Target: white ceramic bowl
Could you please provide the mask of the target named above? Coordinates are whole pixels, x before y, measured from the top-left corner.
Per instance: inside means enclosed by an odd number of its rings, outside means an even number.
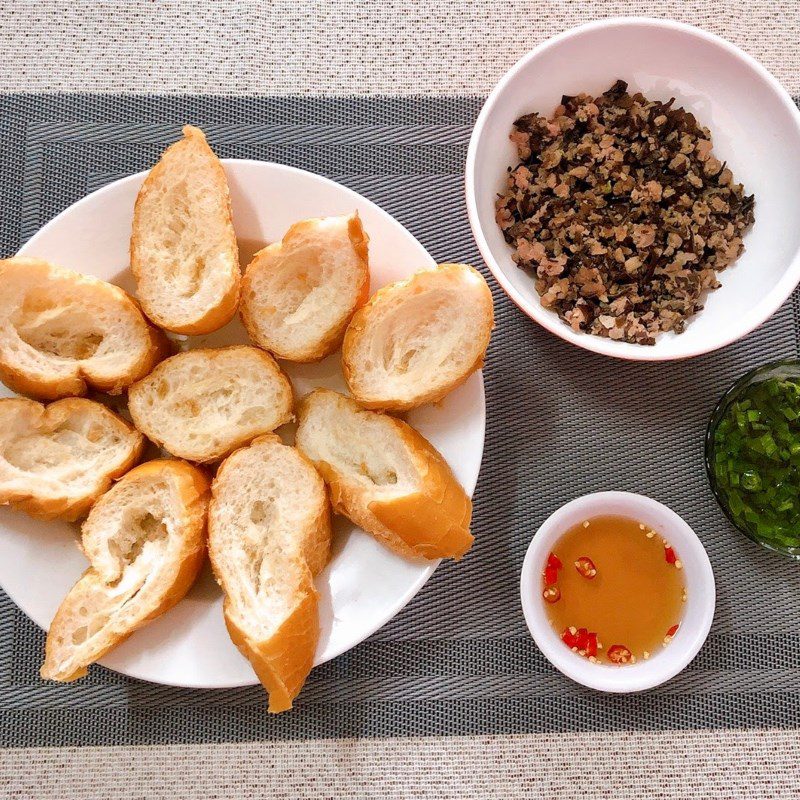
[[[599,492],[578,498],[561,507],[546,520],[536,533],[527,551],[521,574],[521,600],[526,623],[536,643],[547,659],[566,676],[592,689],[617,693],[641,691],[661,684],[675,676],[688,665],[698,652],[708,635],[715,611],[715,581],[706,551],[697,536],[685,521],[668,507],[646,496],[625,492]],[[568,649],[548,620],[542,595],[542,571],[548,556],[558,539],[571,527],[585,520],[602,515],[617,515],[636,519],[662,535],[673,547],[683,566],[687,591],[687,598],[679,629],[668,646],[659,650],[648,660],[625,666],[617,666],[594,663]]]
[[[561,338],[594,352],[635,360],[664,360],[688,357],[715,350],[747,334],[771,316],[788,297],[800,279],[800,113],[783,87],[755,60],[725,40],[688,25],[656,19],[622,18],[587,24],[550,39],[521,59],[498,83],[480,113],[470,141],[466,167],[466,199],[472,230],[484,260],[504,290],[525,313]],[[647,97],[665,101],[672,97],[712,131],[715,155],[729,163],[735,176],[755,198],[755,225],[745,238],[746,251],[733,267],[721,275],[722,288],[709,294],[705,309],[690,322],[682,335],[662,334],[652,348],[576,332],[541,305],[531,277],[513,264],[510,249],[495,222],[494,201],[504,186],[507,167],[519,162],[508,138],[513,122],[523,114],[534,111],[550,115],[563,94],[602,93],[618,78],[627,81],[631,91],[642,91]]]

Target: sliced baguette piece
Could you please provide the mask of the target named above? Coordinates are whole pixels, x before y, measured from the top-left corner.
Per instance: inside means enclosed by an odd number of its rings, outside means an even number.
[[[152,373],[129,389],[129,409],[136,427],[154,442],[175,456],[202,463],[215,461],[227,455],[235,449],[293,419],[293,397],[291,383],[270,355],[252,346],[232,346],[218,349],[197,349],[175,355],[159,364]]]
[[[209,333],[225,325],[235,314],[239,298],[240,272],[237,242],[232,222],[229,189],[222,165],[209,146],[202,131],[189,125],[183,127],[184,138],[169,147],[143,183],[135,204],[130,252],[132,270],[137,283],[137,295],[147,316],[160,327],[176,333],[194,335]]]
[[[328,561],[331,535],[329,506],[324,483],[312,466],[295,448],[283,444],[275,434],[269,434],[255,440],[251,445],[236,451],[223,462],[213,483],[209,519],[209,553],[213,569],[225,595],[224,616],[231,638],[249,660],[269,695],[270,712],[288,711],[311,670],[319,633],[318,599],[313,580]]]
[[[401,411],[438,401],[466,380],[470,374],[481,367],[493,328],[493,308],[491,292],[483,277],[472,267],[462,264],[443,264],[434,269],[424,270],[403,281],[383,287],[356,313],[346,331],[342,351],[342,368],[352,396],[365,408]]]
[[[205,538],[209,485],[207,477],[198,468],[178,460],[153,460],[134,468],[97,501],[82,527],[82,548],[91,565],[67,595],[56,614],[47,636],[42,678],[63,682],[71,681],[86,675],[88,667],[146,623],[170,609],[188,592],[202,565],[206,551]]]
[[[113,394],[119,394],[129,385],[149,372],[155,364],[169,352],[169,344],[164,335],[146,321],[135,301],[121,289],[98,279],[58,267],[36,258],[17,257],[0,261],[0,379],[14,391],[44,400],[85,395],[90,387]]]
[[[368,239],[357,212],[350,215],[307,220],[294,224],[279,243],[272,244],[257,253],[245,271],[242,288],[241,317],[252,341],[283,359],[299,362],[317,361],[332,353],[340,346],[345,329],[356,309],[363,305],[369,296]]]
[[[474,539],[469,530],[472,505],[441,454],[423,437],[408,424],[385,414],[364,409],[351,399],[328,389],[316,389],[303,399],[299,408],[299,424],[296,436],[297,447],[313,462],[329,487],[333,508],[400,554],[409,557],[460,559],[470,548]]]
[[[0,505],[8,505],[42,519],[60,518],[72,521],[85,514],[98,497],[108,489],[112,482],[133,467],[142,456],[144,437],[124,420],[100,403],[81,398],[66,398],[46,405],[24,398],[0,398]]]

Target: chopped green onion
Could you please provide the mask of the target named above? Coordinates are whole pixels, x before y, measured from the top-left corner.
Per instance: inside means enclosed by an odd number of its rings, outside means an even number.
[[[725,408],[712,434],[713,450],[710,454],[710,467],[716,480],[717,490],[732,519],[759,539],[779,547],[800,548],[800,378],[786,377],[773,377],[746,386]]]
[[[753,469],[748,469],[741,474],[741,484],[743,488],[749,491],[756,491],[761,489],[761,480],[758,474]]]

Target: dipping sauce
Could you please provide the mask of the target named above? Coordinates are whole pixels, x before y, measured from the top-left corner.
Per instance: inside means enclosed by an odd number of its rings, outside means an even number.
[[[668,644],[679,628],[686,596],[684,576],[679,556],[661,535],[637,520],[618,516],[597,516],[568,529],[557,542],[542,571],[542,594],[547,615],[552,626],[568,647],[591,660],[601,663],[623,665],[650,658]]]

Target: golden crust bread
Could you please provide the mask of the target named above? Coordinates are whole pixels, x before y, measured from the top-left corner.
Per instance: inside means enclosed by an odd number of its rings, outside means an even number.
[[[313,579],[328,562],[331,536],[329,505],[324,483],[311,464],[296,449],[283,444],[277,435],[269,434],[236,451],[222,463],[213,482],[209,518],[209,553],[214,573],[225,595],[224,615],[231,638],[250,662],[269,695],[269,712],[287,711],[300,691],[311,668],[319,635],[318,598]]]
[[[443,458],[428,441],[415,430],[399,420],[394,420],[397,424],[398,434],[408,449],[414,453],[422,483],[420,490],[404,497],[374,500],[368,504],[368,509],[387,531],[397,532],[403,542],[414,554],[429,558],[453,558],[458,560],[471,548],[474,538],[470,532],[472,504]]]
[[[123,475],[139,461],[144,447],[144,437],[126,421],[101,404],[84,398],[66,398],[46,405],[24,398],[0,399],[0,505],[7,505],[42,519],[59,518],[72,521],[84,515],[101,494],[107,491],[113,480]]]
[[[221,348],[200,348],[177,354],[160,363],[148,376],[130,387],[128,397],[129,410],[136,425],[147,437],[174,456],[201,463],[217,461],[258,436],[270,432],[293,419],[293,390],[288,378],[269,354],[253,346],[237,345]]]
[[[347,216],[304,220],[291,226],[280,242],[270,245],[255,254],[243,277],[240,315],[252,341],[283,359],[298,362],[318,361],[334,352],[340,346],[346,328],[355,311],[365,303],[369,295],[368,238],[357,212]]]
[[[259,680],[268,693],[269,701],[268,710],[272,713],[278,713],[292,709],[294,699],[298,696],[313,666],[313,660],[319,634],[318,598],[311,575],[305,586],[299,587],[299,600],[289,615],[269,639],[260,641],[250,637],[244,629],[239,627],[233,615],[229,612],[228,601],[225,602],[225,623],[232,641],[250,662]]]
[[[17,393],[47,400],[85,395],[90,388],[117,395],[147,373],[170,351],[165,335],[148,323],[135,300],[120,288],[95,278],[55,266],[37,258],[17,257],[0,261],[0,351],[0,380]]]
[[[137,294],[146,315],[160,327],[179,334],[198,335],[212,332],[227,324],[235,315],[238,305],[241,278],[237,243],[232,221],[229,190],[223,166],[209,146],[202,131],[188,124],[183,129],[184,138],[169,146],[144,181],[136,200],[130,249],[131,268],[137,283]]]
[[[409,425],[389,415],[363,409],[353,400],[328,389],[316,389],[303,399],[298,408],[297,446],[316,466],[329,488],[333,508],[400,554],[409,557],[460,559],[470,548],[474,539],[469,530],[472,504],[444,459],[430,443]]]
[[[88,667],[149,621],[161,615],[183,598],[196,579],[203,562],[206,550],[205,536],[209,487],[208,479],[197,467],[175,460],[154,460],[134,468],[97,501],[82,528],[82,547],[91,565],[71,590],[59,608],[48,633],[41,675],[46,679],[67,682],[85,676]]]
[[[406,280],[391,284],[379,290],[353,317],[346,331],[342,348],[342,369],[351,394],[364,408],[394,411],[405,411],[427,403],[437,402],[466,381],[471,374],[482,366],[493,326],[493,303],[490,289],[478,271],[465,264],[442,264],[434,269],[422,270]]]

